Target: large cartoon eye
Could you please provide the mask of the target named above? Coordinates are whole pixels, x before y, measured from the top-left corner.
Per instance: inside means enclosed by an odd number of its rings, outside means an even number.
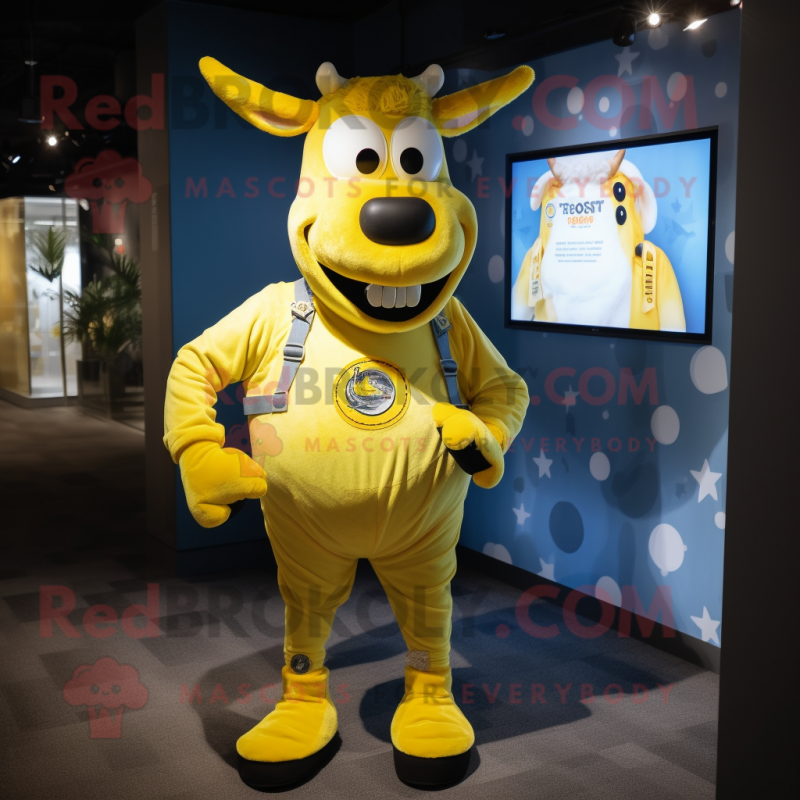
[[[125,182],[123,178],[121,177],[117,177],[114,183],[117,188],[121,188],[124,186]]]
[[[414,179],[428,181],[435,180],[441,170],[443,159],[442,144],[437,130],[429,120],[418,117],[409,117],[400,122],[394,130],[391,140],[391,151],[392,163],[398,177],[410,180]]]
[[[116,694],[120,693],[122,687],[118,684],[113,684],[111,688],[112,692]]]
[[[326,133],[323,142],[323,158],[329,172],[339,178],[363,177],[378,178],[384,171],[387,159],[387,148],[386,141],[379,127],[369,119],[358,115],[348,115],[335,121]]]
[[[625,224],[627,217],[626,211],[624,206],[618,206],[616,210],[616,219],[617,223],[621,226]]]
[[[620,182],[615,182],[613,189],[615,199],[620,202],[624,201],[626,196],[626,190],[624,185]]]
[[[102,186],[102,180],[98,177],[97,177],[93,179],[92,184],[95,188]]]
[[[95,694],[99,693],[100,689],[99,685],[96,684],[92,684],[90,688],[91,693]]]

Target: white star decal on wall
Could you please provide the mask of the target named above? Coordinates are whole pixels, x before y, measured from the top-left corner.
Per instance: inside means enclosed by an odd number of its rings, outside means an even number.
[[[470,161],[466,162],[471,170],[471,180],[474,181],[477,176],[482,176],[482,164],[484,160],[484,157],[478,158],[477,151],[473,151],[473,156]]]
[[[619,62],[618,77],[622,76],[626,72],[632,75],[632,63],[641,53],[630,51],[630,47],[626,47],[620,54],[615,55],[615,59]]]
[[[691,616],[692,621],[700,628],[702,640],[706,642],[712,641],[719,646],[720,642],[717,632],[720,622],[712,619],[706,607],[704,605],[702,617]]]
[[[525,522],[531,515],[530,513],[525,510],[524,503],[521,503],[520,508],[511,508],[516,516],[518,525],[522,526]]]
[[[716,484],[722,474],[711,471],[709,465],[707,458],[700,471],[690,470],[690,472],[699,485],[698,502],[701,502],[706,496],[710,495],[714,500],[718,500]]]
[[[554,563],[549,563],[545,562],[543,558],[539,558],[540,564],[542,566],[542,570],[537,574],[541,577],[543,577],[553,581],[555,581],[554,572]]]
[[[535,462],[539,469],[539,476],[540,478],[546,475],[549,478],[551,478],[550,470],[553,460],[547,458],[541,449],[539,458],[533,458],[534,464]]]

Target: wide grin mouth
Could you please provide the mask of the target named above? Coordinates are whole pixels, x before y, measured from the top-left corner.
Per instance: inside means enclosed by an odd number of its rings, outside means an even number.
[[[390,322],[402,322],[410,320],[426,311],[438,298],[451,274],[426,284],[419,284],[409,287],[388,287],[373,283],[367,283],[346,277],[320,263],[320,267],[327,278],[340,293],[366,315],[379,320]]]
[[[405,287],[388,287],[373,283],[367,283],[346,277],[317,261],[323,273],[337,290],[367,316],[378,320],[390,322],[405,322],[425,312],[439,297],[451,273],[433,282]],[[316,261],[308,240],[309,232],[313,223],[308,223],[303,230],[305,242],[311,256]]]

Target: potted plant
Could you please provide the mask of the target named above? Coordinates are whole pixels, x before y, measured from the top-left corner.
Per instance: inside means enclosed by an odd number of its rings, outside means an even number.
[[[47,280],[51,285],[57,278],[59,282],[58,294],[59,304],[59,335],[62,387],[63,396],[66,403],[67,395],[67,379],[65,349],[64,320],[64,303],[65,295],[63,281],[63,267],[68,234],[66,230],[57,230],[52,226],[45,232],[38,233],[33,236],[33,244],[37,259],[35,263],[30,265],[32,270]]]
[[[141,297],[140,270],[137,262],[116,250],[110,237],[91,235],[89,240],[101,249],[108,274],[99,278],[95,277],[84,289],[80,296],[70,292],[66,293],[67,312],[64,323],[65,334],[69,340],[80,341],[84,357],[78,364],[79,397],[84,405],[96,406],[98,401],[105,412],[110,414],[125,396],[125,379],[118,367],[119,356],[128,349],[138,347],[141,342]]]

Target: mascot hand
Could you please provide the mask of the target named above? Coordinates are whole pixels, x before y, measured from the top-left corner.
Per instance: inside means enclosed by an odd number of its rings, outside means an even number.
[[[504,459],[502,447],[503,435],[499,428],[491,423],[485,423],[469,410],[456,408],[453,404],[438,402],[433,409],[433,418],[445,445],[460,467],[469,474],[473,475],[474,483],[483,488],[491,488],[498,484],[504,472]]]
[[[212,442],[202,441],[190,445],[180,454],[179,461],[182,480],[189,509],[196,521],[206,529],[222,525],[231,515],[230,505],[238,501],[263,497],[267,490],[266,473],[255,461],[243,452],[234,448],[222,448]]]

